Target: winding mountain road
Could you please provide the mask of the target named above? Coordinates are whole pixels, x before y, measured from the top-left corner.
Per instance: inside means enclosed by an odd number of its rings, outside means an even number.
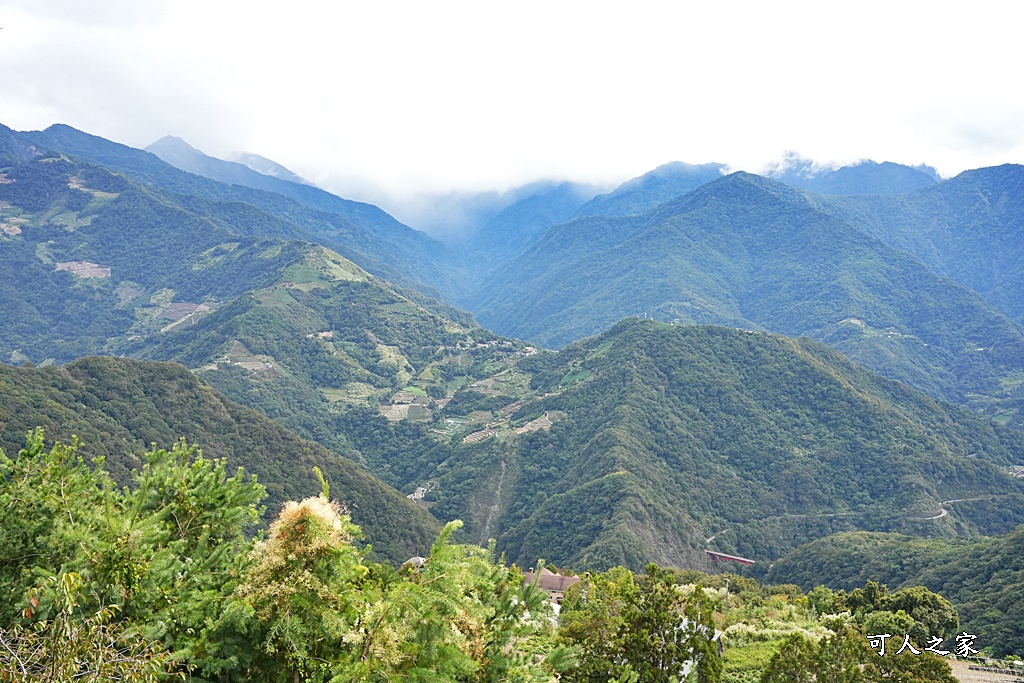
[[[916,521],[925,521],[936,520],[948,516],[948,511],[943,506],[954,503],[961,502],[968,502],[980,500],[993,499],[1000,497],[1005,494],[985,496],[971,498],[953,499],[942,501],[939,508],[939,513],[928,517],[908,517],[909,520]]]

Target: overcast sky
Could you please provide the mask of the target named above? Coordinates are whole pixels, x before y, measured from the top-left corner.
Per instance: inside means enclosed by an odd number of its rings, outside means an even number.
[[[862,158],[934,165],[944,176],[978,166],[1024,161],[1024,50],[1020,49],[1024,4],[1016,2],[771,2],[500,2],[474,1],[248,2],[173,0],[0,0],[0,123],[19,130],[40,129],[56,121],[140,148],[170,133],[217,157],[238,149],[260,153],[347,197],[374,199],[381,191],[404,197],[415,192],[504,188],[545,176],[608,184],[635,176],[667,161],[718,162],[756,172],[791,149],[823,163],[848,163]]]

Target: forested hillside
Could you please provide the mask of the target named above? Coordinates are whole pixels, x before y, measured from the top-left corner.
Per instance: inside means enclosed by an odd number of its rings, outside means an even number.
[[[351,460],[299,436],[257,412],[229,400],[180,365],[94,357],[80,359],[59,368],[15,368],[0,364],[0,448],[10,454],[17,453],[30,429],[43,426],[49,439],[69,443],[74,436],[80,440],[79,452],[87,458],[104,455],[104,468],[121,484],[129,483],[133,471],[144,463],[143,454],[155,444],[168,449],[181,438],[202,449],[207,458],[226,458],[229,468],[245,467],[267,490],[267,516],[272,519],[285,501],[309,497],[321,489],[312,469],[318,466],[331,482],[335,497],[346,505],[353,518],[361,524],[378,558],[397,564],[428,549],[440,527],[435,520],[402,495],[359,468]]]
[[[1018,322],[1024,319],[1024,243],[1021,239],[1021,227],[1024,223],[1024,166],[1008,165],[967,171],[938,185],[907,194],[890,197],[825,197],[814,200],[820,207],[893,246],[912,252],[936,272],[954,279],[980,293],[990,304]]]
[[[479,415],[479,431],[461,439],[435,435],[441,442],[406,452],[403,486],[426,485],[425,498],[439,518],[462,517],[473,540],[495,536],[508,557],[526,565],[541,557],[574,567],[640,566],[648,559],[678,566],[703,566],[705,547],[764,561],[778,558],[805,540],[851,529],[901,531],[927,537],[1006,532],[1024,520],[1024,483],[1006,472],[1024,453],[1024,437],[968,411],[944,404],[859,368],[831,349],[815,342],[714,327],[677,326],[634,319],[561,351],[523,357],[480,389],[464,388],[440,411],[441,424],[458,416]],[[943,500],[971,498],[946,514],[939,513]]]
[[[824,584],[833,588],[849,590],[869,580],[887,584],[891,587],[922,585],[941,593],[957,605],[963,624],[998,652],[1021,652],[1024,648],[1024,590],[1024,527],[1020,527],[1006,536],[952,540],[944,539],[925,539],[893,534],[845,533],[818,540],[798,549],[774,563],[764,576],[767,580],[793,583],[806,587]],[[947,509],[954,513],[962,503],[947,503]]]
[[[794,336],[810,336],[828,343],[864,365],[936,396],[964,403],[1013,399],[1024,367],[1024,330],[968,288],[932,272],[914,255],[896,249],[811,206],[804,193],[757,176],[736,174],[705,185],[638,218],[585,218],[554,227],[519,259],[498,272],[481,291],[475,309],[481,322],[501,332],[556,347],[601,330],[627,315],[775,331]]]
[[[44,131],[24,132],[8,131],[7,156],[11,164],[18,158],[27,160],[50,151],[60,152],[76,160],[98,165],[170,194],[235,205],[245,205],[303,232],[307,241],[317,241],[335,250],[370,271],[406,285],[416,286],[437,296],[459,277],[459,268],[443,245],[402,224],[375,206],[343,199],[314,187],[262,176],[274,190],[226,184],[177,169],[150,153],[93,136],[64,125],[54,125]]]

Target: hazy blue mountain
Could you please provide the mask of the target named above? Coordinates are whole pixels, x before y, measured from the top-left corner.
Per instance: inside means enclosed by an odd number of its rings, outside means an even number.
[[[878,163],[868,160],[834,169],[817,167],[812,161],[790,155],[780,168],[768,173],[769,177],[795,187],[823,194],[848,195],[891,195],[900,194],[935,185],[940,181],[934,169],[925,166],[913,167],[891,162]]]
[[[980,293],[987,301],[1013,319],[1024,322],[1024,166],[1008,165],[967,171],[938,185],[909,194],[891,197],[820,198],[817,202],[819,207],[889,244],[914,253],[936,272],[950,277]]]
[[[284,184],[309,186],[308,183],[280,177],[272,173],[264,173],[251,168],[245,163],[223,160],[210,156],[191,146],[183,139],[168,135],[147,146],[145,150],[156,155],[164,161],[181,170],[225,183],[241,185],[292,196],[297,190]],[[271,168],[277,167],[292,175],[287,169],[255,155],[249,155],[254,158],[272,164]]]
[[[803,192],[758,176],[738,173],[707,184],[640,217],[590,217],[553,227],[521,257],[497,271],[479,291],[473,307],[482,323],[498,332],[557,347],[601,330],[628,315],[695,323],[711,323],[809,336],[827,342],[867,366],[941,397],[965,402],[968,393],[1007,397],[1013,389],[999,380],[1024,368],[1024,331],[966,287],[931,272],[917,257],[888,245],[815,208]]]
[[[441,295],[437,287],[447,290],[458,277],[458,270],[449,251],[441,244],[422,233],[402,224],[376,206],[343,199],[314,187],[292,183],[249,171],[276,188],[272,191],[222,183],[177,169],[150,153],[87,134],[65,125],[54,125],[43,131],[16,133],[19,139],[41,150],[54,150],[128,175],[141,181],[181,195],[216,201],[249,204],[302,228],[313,240],[320,241],[371,271],[399,281],[406,285],[416,285],[435,295]]]
[[[257,154],[246,152],[236,152],[231,155],[231,161],[242,164],[259,173],[295,183],[310,185],[315,184],[293,172],[279,163]]]
[[[497,254],[513,252],[531,242],[543,229],[571,218],[580,207],[593,196],[596,190],[591,186],[567,182],[558,183],[546,182],[532,185],[525,191],[525,196],[506,207],[495,217],[482,226],[469,242],[472,249]]]
[[[638,216],[645,213],[659,204],[691,191],[703,184],[721,177],[726,171],[725,165],[712,163],[696,165],[679,162],[672,162],[663,165],[641,176],[624,183],[610,193],[598,195],[580,207],[575,215],[581,217],[602,215],[609,216]]]
[[[569,219],[596,191],[594,187],[568,182],[544,182],[517,189],[517,193],[524,196],[503,209],[500,213],[482,225],[457,245],[467,263],[468,281],[460,292],[460,299],[468,295],[476,284],[489,275],[497,266],[518,256],[549,227]]]
[[[20,133],[0,124],[0,166],[15,165],[31,158],[39,153],[33,145],[22,138]]]
[[[507,211],[518,213],[528,221],[537,221],[532,216],[536,212],[542,220],[545,214],[561,215],[565,210],[560,207],[576,202],[578,206],[595,195],[600,190],[593,186],[556,180],[540,180],[500,191],[456,191],[440,194],[424,194],[416,195],[401,202],[395,210],[408,217],[407,223],[459,249],[480,238],[492,221],[507,223],[507,218],[499,219],[499,215]],[[513,207],[523,203],[523,208],[518,210]],[[570,217],[562,216],[556,223]],[[547,200],[542,198],[551,195]]]

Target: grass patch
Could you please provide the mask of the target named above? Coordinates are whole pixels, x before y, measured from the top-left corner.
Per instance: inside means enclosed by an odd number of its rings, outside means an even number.
[[[723,654],[724,672],[736,673],[745,672],[755,673],[759,677],[762,670],[767,666],[771,659],[778,651],[781,641],[774,640],[765,642],[752,642],[736,647],[726,647]]]
[[[585,381],[593,377],[595,373],[592,370],[586,369],[569,373],[563,377],[560,383],[563,387],[571,386],[576,383]]]
[[[282,275],[282,282],[287,282],[297,284],[305,284],[325,281],[323,275],[315,266],[308,263],[298,263],[292,265],[285,269]]]

